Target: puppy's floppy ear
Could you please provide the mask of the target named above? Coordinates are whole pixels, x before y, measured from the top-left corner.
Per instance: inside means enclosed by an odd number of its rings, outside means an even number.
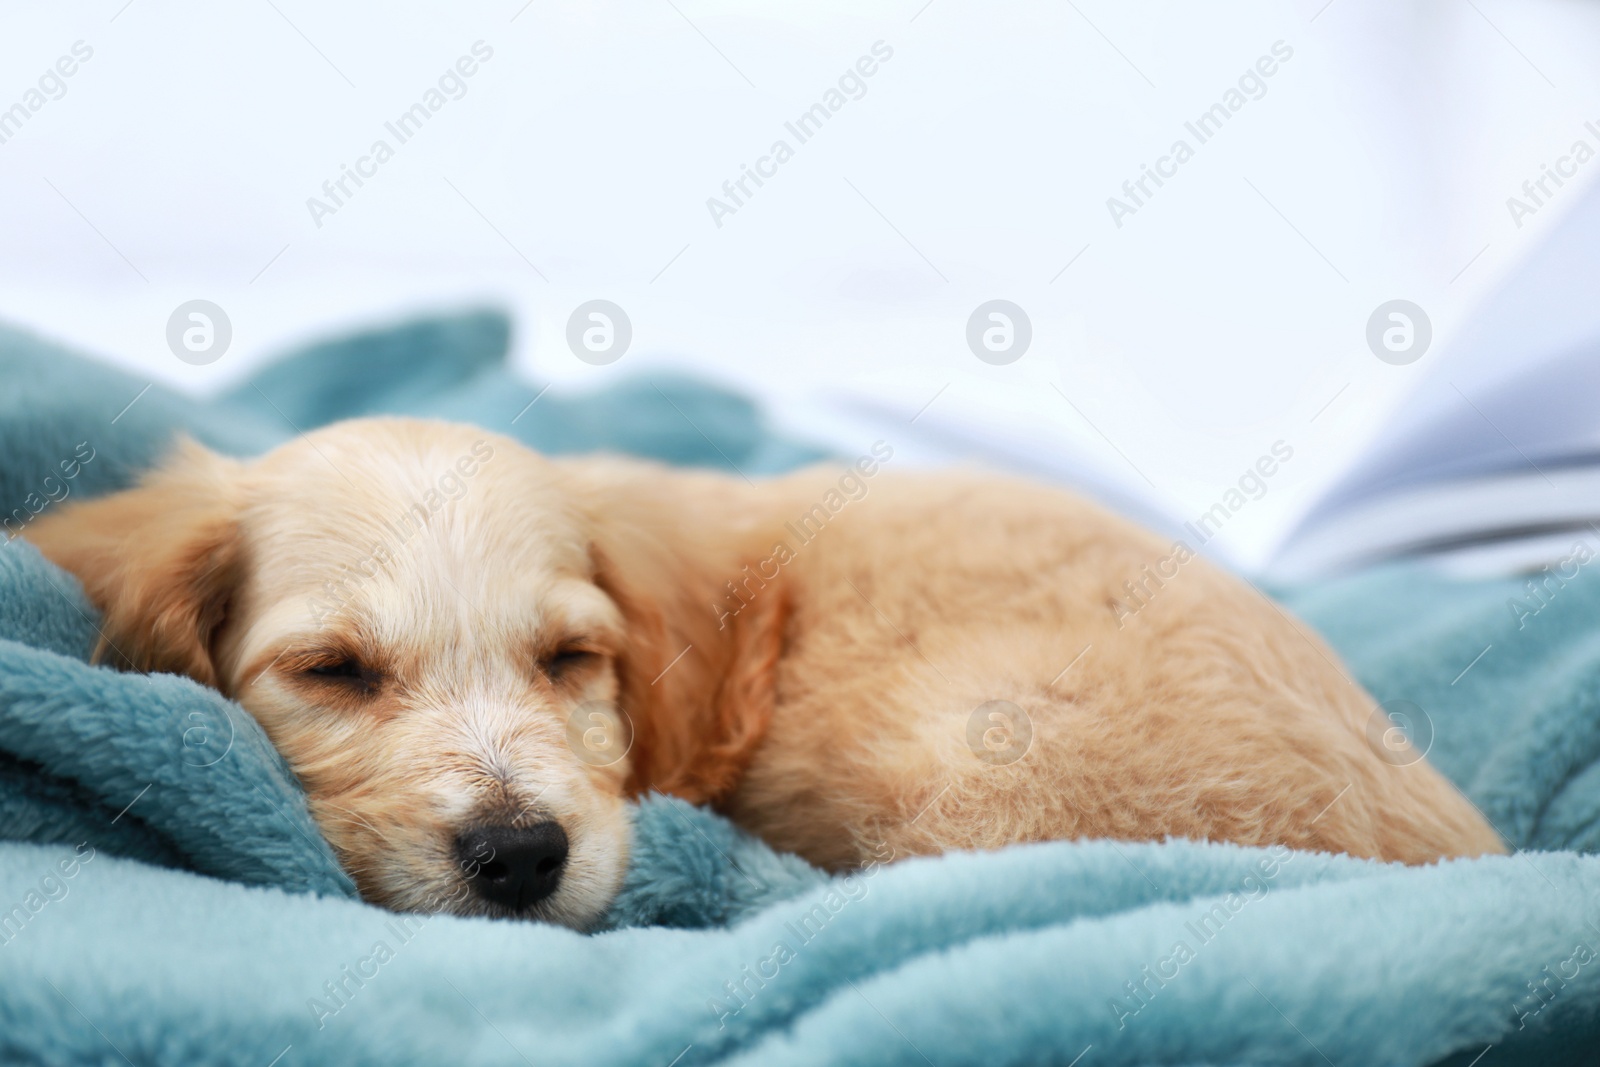
[[[95,660],[112,659],[124,667],[184,674],[210,686],[218,683],[211,647],[239,574],[239,464],[183,438],[168,459],[132,489],[74,505],[41,517],[24,534],[48,559],[77,576],[104,618]]]
[[[697,574],[692,561],[667,557],[661,545],[636,543],[594,550],[597,582],[621,609],[627,626],[626,647],[619,660],[620,703],[631,719],[634,734],[629,792],[637,794],[656,789],[696,803],[716,802],[732,792],[769,725],[774,703],[775,677],[789,606],[782,577],[769,581],[752,602],[735,613],[715,611],[717,580],[709,574]]]

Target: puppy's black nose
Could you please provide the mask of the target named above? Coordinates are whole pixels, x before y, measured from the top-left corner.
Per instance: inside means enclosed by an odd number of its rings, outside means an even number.
[[[568,839],[560,823],[545,821],[524,829],[505,825],[476,827],[463,832],[456,839],[456,852],[462,870],[473,890],[482,898],[510,909],[520,911],[551,895],[559,885],[568,853]]]

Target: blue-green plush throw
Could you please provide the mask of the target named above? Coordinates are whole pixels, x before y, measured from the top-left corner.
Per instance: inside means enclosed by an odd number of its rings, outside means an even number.
[[[310,818],[294,778],[245,711],[190,680],[89,666],[98,618],[75,581],[19,540],[0,537],[0,1062],[68,1064],[702,1064],[1423,1065],[1594,1064],[1600,1046],[1600,648],[1600,587],[1587,564],[1524,582],[1453,583],[1400,569],[1288,594],[1289,602],[1332,639],[1361,679],[1521,852],[1414,869],[1325,855],[1197,843],[1062,842],[880,865],[833,879],[738,832],[715,814],[656,797],[637,806],[632,864],[623,890],[600,932],[441,916],[398,916],[360,903]],[[59,501],[122,488],[158,459],[179,429],[220,450],[249,455],[336,418],[391,411],[473,421],[550,453],[610,449],[756,474],[823,457],[821,452],[771,434],[743,399],[690,380],[636,377],[580,399],[546,395],[505,368],[508,328],[499,315],[476,313],[409,324],[292,353],[231,394],[207,403],[190,400],[0,328],[0,508],[10,534]]]

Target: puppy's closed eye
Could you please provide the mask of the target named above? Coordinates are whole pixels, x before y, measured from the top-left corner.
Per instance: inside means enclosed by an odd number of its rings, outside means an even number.
[[[313,660],[297,667],[297,673],[300,678],[310,683],[349,695],[368,696],[374,694],[381,688],[384,678],[382,672],[366,665],[353,656],[332,656],[319,660]]]
[[[583,646],[573,645],[563,645],[540,659],[540,668],[547,677],[556,682],[575,676],[600,663],[603,657],[598,651]]]

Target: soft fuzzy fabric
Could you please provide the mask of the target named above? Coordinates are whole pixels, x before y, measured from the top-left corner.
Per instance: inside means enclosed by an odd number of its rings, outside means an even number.
[[[897,864],[834,880],[739,833],[713,814],[657,798],[639,805],[633,866],[603,934],[438,916],[401,919],[357,902],[309,818],[294,780],[244,711],[188,680],[87,667],[96,617],[72,579],[17,540],[0,546],[0,837],[0,992],[0,1060],[57,1063],[566,1063],[1247,1064],[1532,1064],[1592,1062],[1600,1034],[1600,857],[1600,786],[1600,590],[1585,568],[1532,599],[1520,582],[1456,585],[1397,570],[1289,597],[1339,647],[1374,694],[1432,730],[1431,758],[1460,784],[1513,844],[1541,851],[1411,870],[1338,857],[1200,844],[1056,843]],[[332,418],[386,410],[473,420],[552,452],[606,447],[749,471],[782,469],[817,453],[771,436],[742,400],[687,382],[638,380],[578,401],[546,396],[511,423],[537,392],[504,369],[505,323],[485,314],[425,322],[307,350],[218,401],[201,405],[154,389],[123,411],[144,385],[17,334],[0,332],[0,507],[32,510],[53,493],[93,494],[123,485],[158,456],[175,426],[222,450],[248,454]]]

